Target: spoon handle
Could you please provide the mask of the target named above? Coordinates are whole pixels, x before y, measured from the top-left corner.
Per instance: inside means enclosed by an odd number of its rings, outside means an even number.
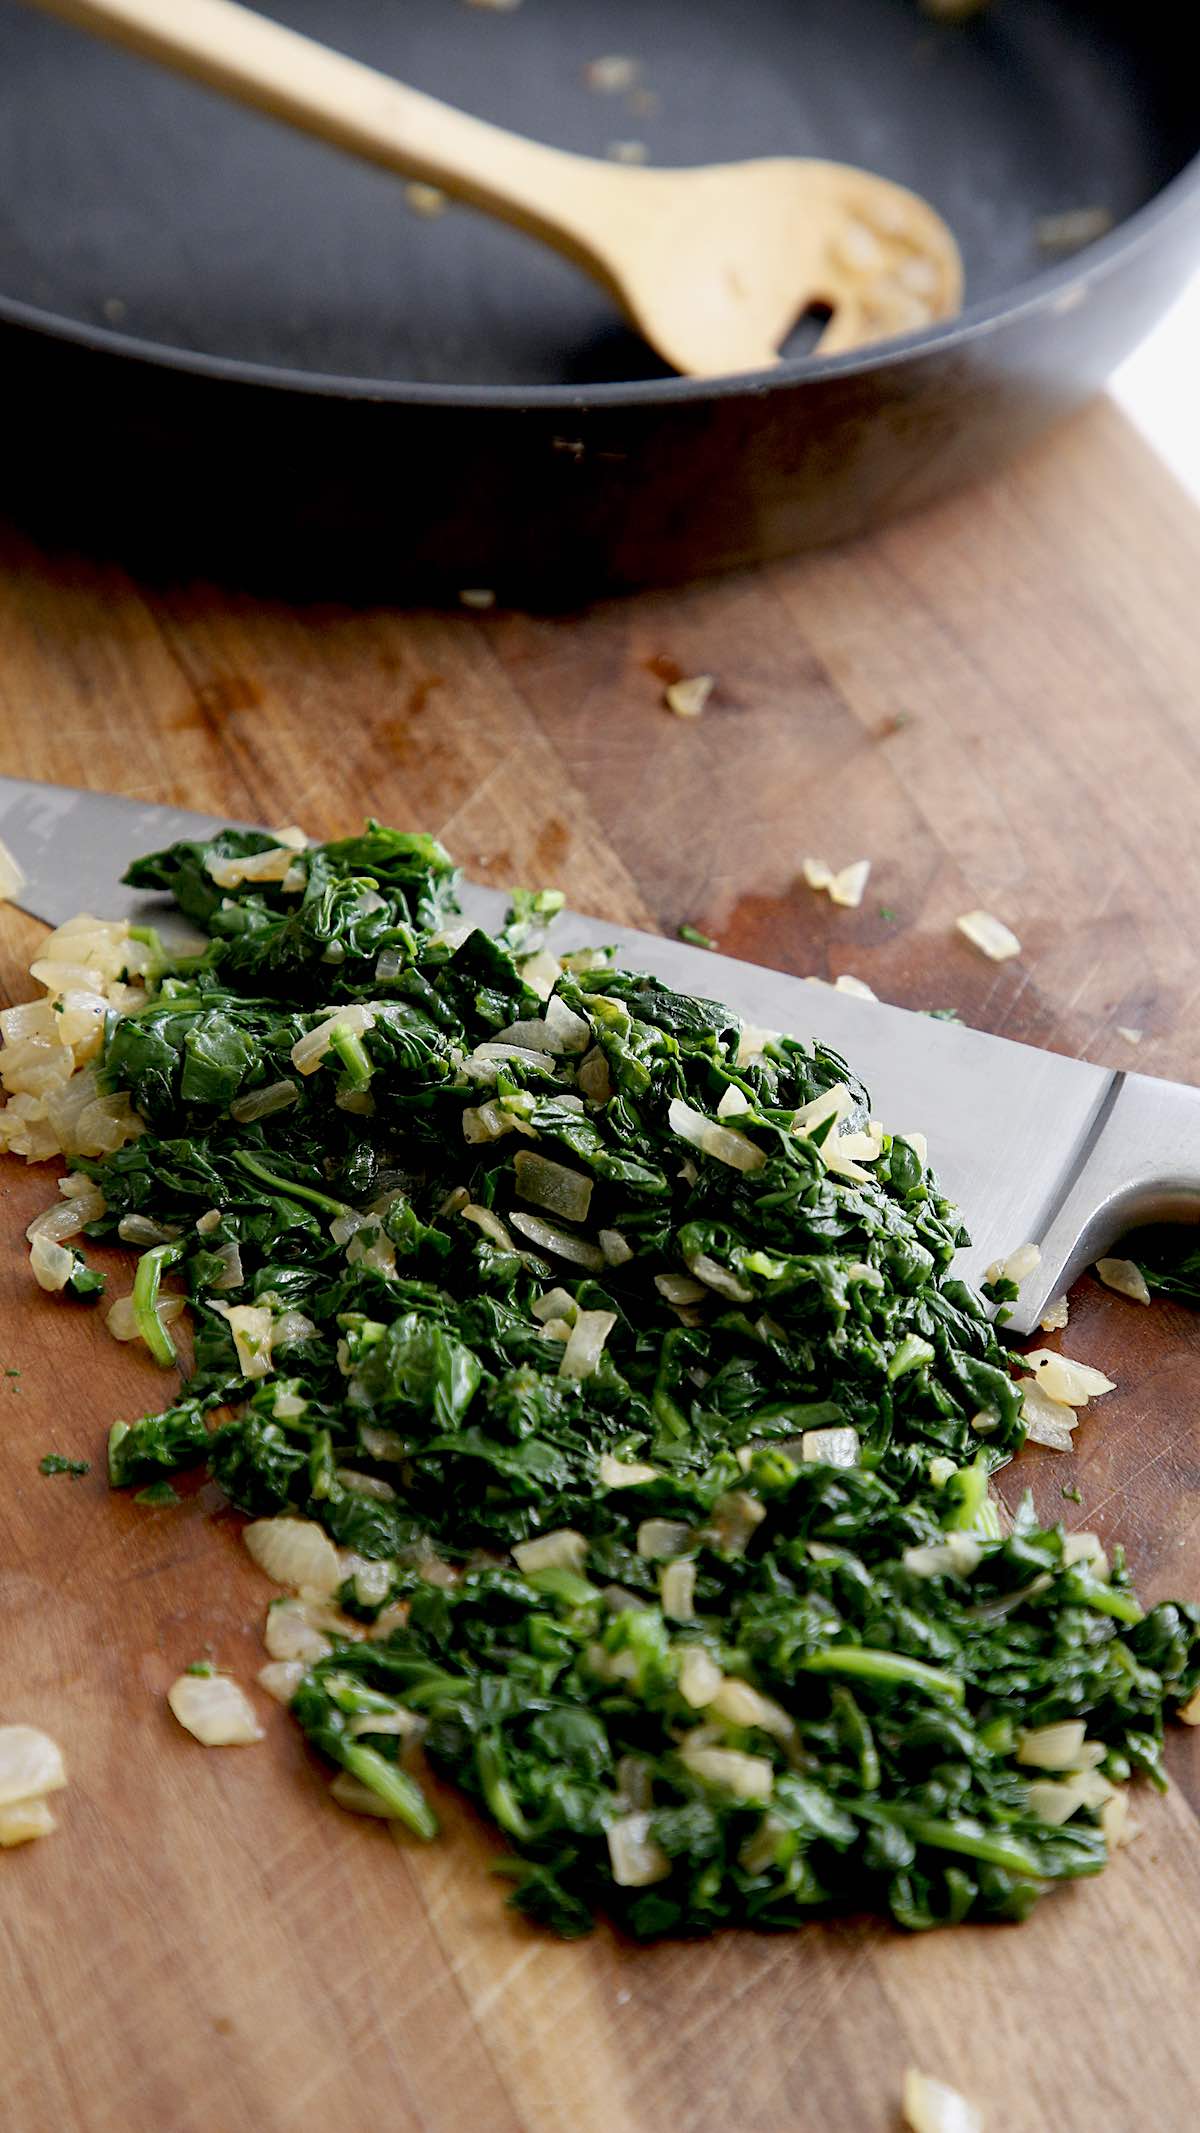
[[[226,95],[405,177],[429,183],[475,208],[526,230],[597,272],[597,258],[586,242],[587,205],[598,181],[616,175],[601,163],[533,142],[466,114],[230,0],[33,0],[43,11],[174,70]]]

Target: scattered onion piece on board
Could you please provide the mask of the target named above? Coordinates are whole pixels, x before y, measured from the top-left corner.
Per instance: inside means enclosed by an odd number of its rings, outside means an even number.
[[[715,687],[715,676],[702,674],[694,677],[681,679],[669,685],[665,691],[665,704],[670,711],[680,718],[698,718],[702,714]]]
[[[866,858],[851,863],[833,875],[828,885],[828,893],[831,903],[844,908],[857,908],[861,905],[871,870],[871,861]]]
[[[955,922],[958,931],[991,960],[999,962],[1018,956],[1021,952],[1021,944],[1017,936],[1002,922],[983,910],[974,910],[958,917]]]
[[[1094,1398],[1100,1397],[1115,1389],[1114,1383],[1098,1370],[1046,1349],[1030,1350],[1023,1358],[1024,1364],[1034,1372],[1037,1385],[1051,1400],[1073,1408],[1085,1407]]]
[[[1068,1298],[1064,1295],[1053,1299],[1046,1309],[1039,1323],[1040,1330],[1047,1332],[1063,1330],[1067,1327],[1069,1320]]]
[[[39,1797],[66,1786],[66,1773],[61,1748],[41,1729],[24,1724],[0,1725],[0,1810],[17,1802]]]
[[[344,1578],[338,1550],[318,1523],[298,1518],[283,1516],[253,1522],[244,1528],[243,1540],[254,1561],[274,1583],[327,1597],[334,1595]]]
[[[984,2123],[982,2112],[959,2092],[910,2067],[904,2077],[903,2114],[910,2133],[983,2133]]]
[[[173,1683],[166,1694],[170,1708],[181,1725],[206,1747],[251,1744],[264,1738],[263,1730],[244,1691],[232,1677],[220,1674],[205,1675],[184,1673]]]
[[[1097,1262],[1095,1270],[1100,1280],[1106,1287],[1139,1303],[1149,1305],[1152,1300],[1149,1288],[1141,1268],[1133,1261],[1116,1257],[1106,1257]]]

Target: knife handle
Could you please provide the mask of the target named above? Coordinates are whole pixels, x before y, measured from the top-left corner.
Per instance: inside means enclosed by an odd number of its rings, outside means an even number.
[[[1127,1230],[1153,1222],[1182,1222],[1200,1220],[1200,1090],[1136,1075],[1119,1076],[1065,1191],[1039,1240],[1043,1257],[1036,1278],[1027,1280],[1008,1324],[1013,1332],[1033,1332],[1051,1298],[1061,1294]]]

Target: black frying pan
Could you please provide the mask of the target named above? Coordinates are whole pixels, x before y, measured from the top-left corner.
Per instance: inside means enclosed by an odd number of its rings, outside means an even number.
[[[522,237],[456,209],[432,222],[413,215],[397,182],[5,0],[0,0],[0,374],[5,390],[0,506],[51,533],[163,563],[327,592],[444,593],[470,584],[536,603],[729,566],[856,533],[987,468],[1093,389],[1168,303],[1200,251],[1200,114],[1186,50],[1185,9],[1103,0],[998,0],[966,26],[933,23],[912,0],[526,0],[512,13],[446,0],[276,0],[266,11],[484,116],[564,146],[602,154],[610,141],[638,139],[663,164],[806,152],[864,164],[925,193],[954,227],[966,259],[969,307],[960,323],[853,357],[816,362],[797,346],[778,371],[715,385],[670,377],[584,278]],[[1113,232],[1071,259],[1048,265],[1037,236],[1041,217],[1089,207],[1108,211]],[[587,87],[586,63],[609,53],[635,55],[657,110]]]

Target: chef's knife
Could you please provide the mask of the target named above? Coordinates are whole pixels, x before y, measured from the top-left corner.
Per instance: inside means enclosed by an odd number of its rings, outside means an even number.
[[[977,1282],[988,1264],[1029,1240],[1041,1245],[1041,1266],[1025,1281],[1008,1323],[1019,1334],[1033,1331],[1047,1305],[1126,1228],[1139,1222],[1193,1218],[1200,1213],[1200,1091],[1063,1057],[906,1010],[849,996],[811,982],[593,918],[563,912],[554,929],[563,946],[614,945],[626,966],[644,969],[677,988],[727,1002],[746,1022],[819,1040],[843,1054],[871,1090],[875,1114],[892,1130],[925,1132],[938,1178],[963,1211],[975,1243],[960,1261],[964,1276]],[[158,919],[154,903],[119,884],[132,857],[180,839],[208,838],[225,819],[44,784],[0,778],[0,832],[27,878],[16,900],[28,913],[54,926],[84,909],[103,917]],[[465,884],[461,892],[465,916],[493,930],[502,923],[508,900],[502,892]]]

